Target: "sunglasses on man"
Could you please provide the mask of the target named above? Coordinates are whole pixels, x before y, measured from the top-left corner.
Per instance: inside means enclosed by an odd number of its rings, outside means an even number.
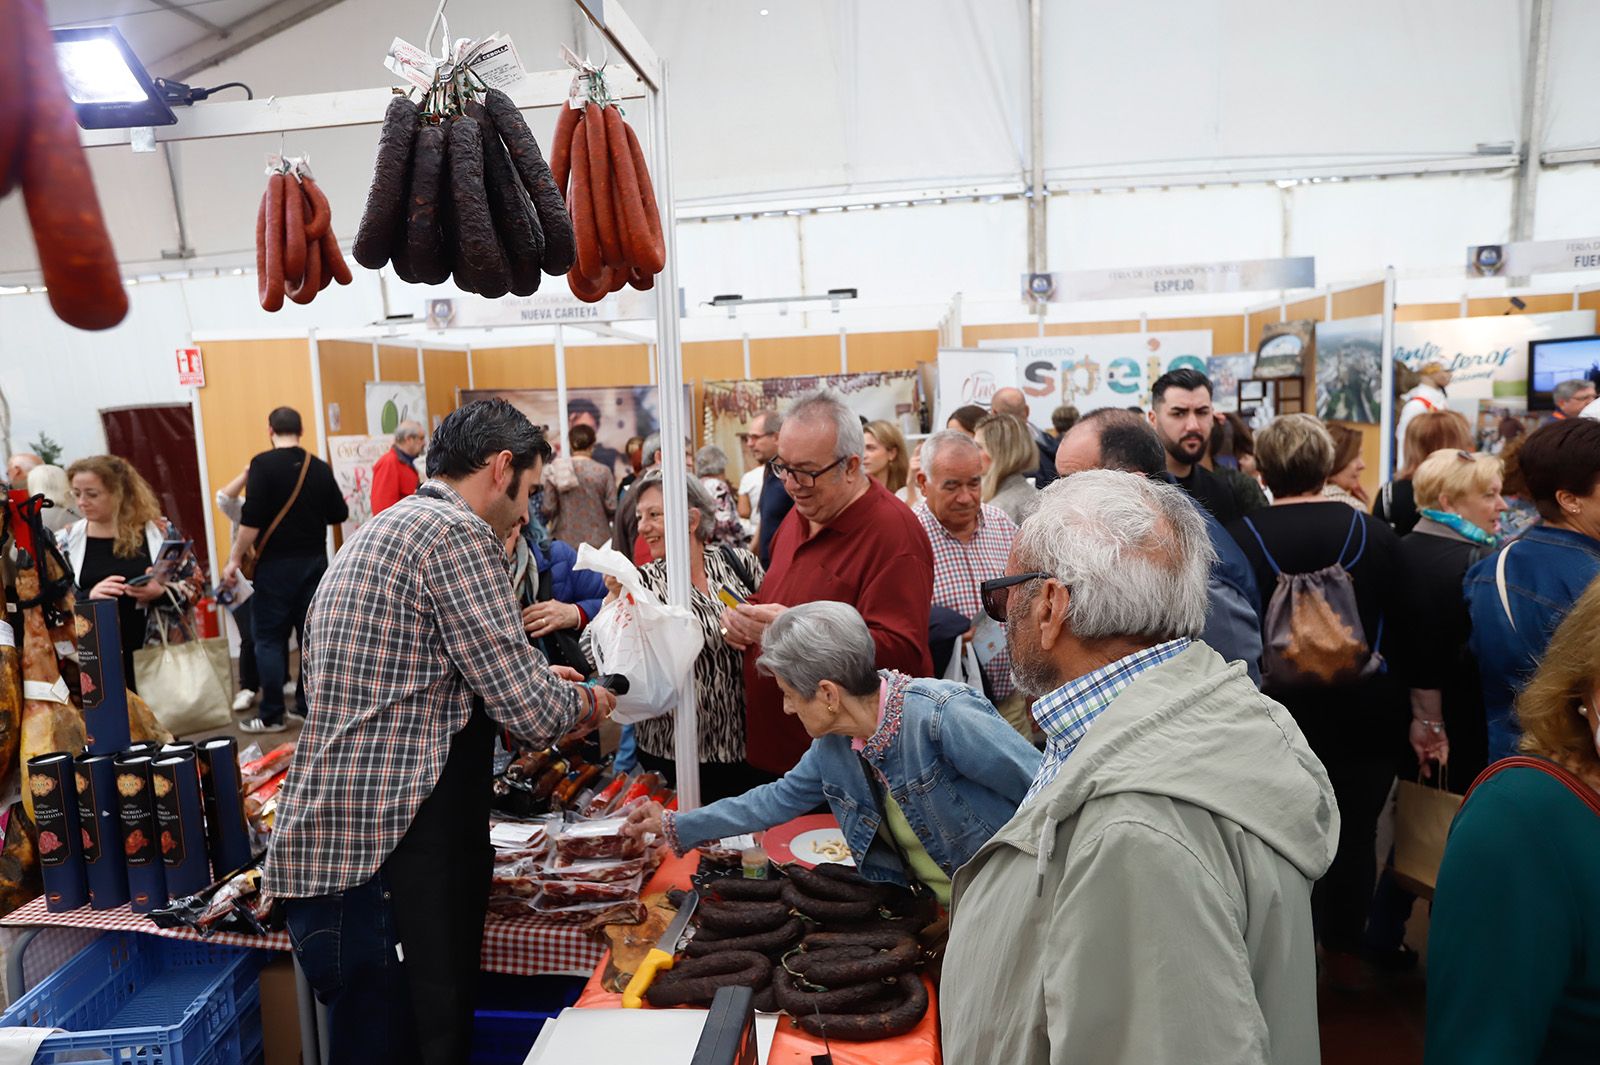
[[[1003,623],[1007,621],[1009,600],[1012,589],[1020,585],[1033,580],[1050,578],[1052,574],[1036,571],[1026,573],[1002,577],[982,582],[980,586],[980,596],[983,608],[986,614],[995,621]]]

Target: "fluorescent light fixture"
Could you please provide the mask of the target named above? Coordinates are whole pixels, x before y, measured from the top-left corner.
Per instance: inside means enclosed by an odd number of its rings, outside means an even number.
[[[57,61],[80,126],[87,129],[122,128],[176,124],[176,116],[140,61],[115,26],[54,29]]]

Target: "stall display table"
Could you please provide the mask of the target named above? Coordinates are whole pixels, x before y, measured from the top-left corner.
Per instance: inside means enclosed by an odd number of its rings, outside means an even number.
[[[833,1065],[941,1065],[937,997],[931,983],[929,1011],[915,1029],[899,1037],[862,1043],[834,1041],[826,1049],[822,1040],[794,1027],[787,1017],[781,1017],[768,1060],[769,1065],[810,1065],[814,1056],[831,1050]],[[699,862],[698,852],[691,852],[683,858],[668,858],[660,867],[643,890],[646,895],[688,887]],[[621,995],[605,989],[602,981],[608,958],[602,957],[577,1003],[577,1008],[621,1008]]]

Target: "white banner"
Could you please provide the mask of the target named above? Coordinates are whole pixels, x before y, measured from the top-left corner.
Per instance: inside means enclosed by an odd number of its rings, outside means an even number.
[[[348,518],[341,526],[343,541],[347,542],[363,522],[371,518],[372,467],[392,446],[392,436],[333,435],[328,438],[329,464],[348,507]]]
[[[933,426],[936,431],[945,427],[953,411],[964,405],[973,404],[989,409],[995,390],[1017,384],[1016,356],[1013,352],[981,349],[952,348],[938,350],[938,391]]]
[[[1502,398],[1522,399],[1527,393],[1529,340],[1592,334],[1595,330],[1596,312],[1588,310],[1541,314],[1445,319],[1396,323],[1394,339],[1394,358],[1414,370],[1434,360],[1442,363],[1454,375],[1448,391],[1452,407],[1473,418],[1479,400]]]
[[[412,421],[422,425],[425,433],[431,432],[426,407],[426,386],[418,382],[392,381],[372,381],[365,384],[366,429],[369,435],[391,437],[401,422]]]
[[[428,328],[477,328],[514,325],[549,325],[571,322],[604,322],[649,319],[656,315],[655,291],[640,291],[627,287],[592,304],[583,302],[566,289],[564,278],[545,278],[552,290],[525,297],[508,296],[497,299],[429,299],[427,307]]]
[[[996,339],[979,342],[982,349],[1009,350],[1017,356],[1014,382],[1028,396],[1030,421],[1042,429],[1051,428],[1050,414],[1057,405],[1075,405],[1082,414],[1103,407],[1149,407],[1151,384],[1166,372],[1186,366],[1205,374],[1212,349],[1212,333],[1206,330]]]
[[[1581,271],[1600,269],[1600,237],[1469,246],[1467,251],[1466,276],[1471,277],[1503,276],[1510,277],[1525,277],[1535,273]]]
[[[1023,276],[1024,300],[1055,302],[1133,298],[1307,288],[1315,287],[1315,261],[1313,257],[1288,258],[1087,270]]]

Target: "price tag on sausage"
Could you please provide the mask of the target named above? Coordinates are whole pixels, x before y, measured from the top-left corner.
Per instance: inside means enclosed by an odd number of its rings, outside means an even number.
[[[474,49],[476,53],[468,62],[468,68],[489,88],[495,88],[507,91],[526,80],[526,74],[514,44],[506,34],[496,32]]]
[[[438,64],[428,53],[396,36],[384,60],[384,65],[397,76],[425,90],[432,86]]]

